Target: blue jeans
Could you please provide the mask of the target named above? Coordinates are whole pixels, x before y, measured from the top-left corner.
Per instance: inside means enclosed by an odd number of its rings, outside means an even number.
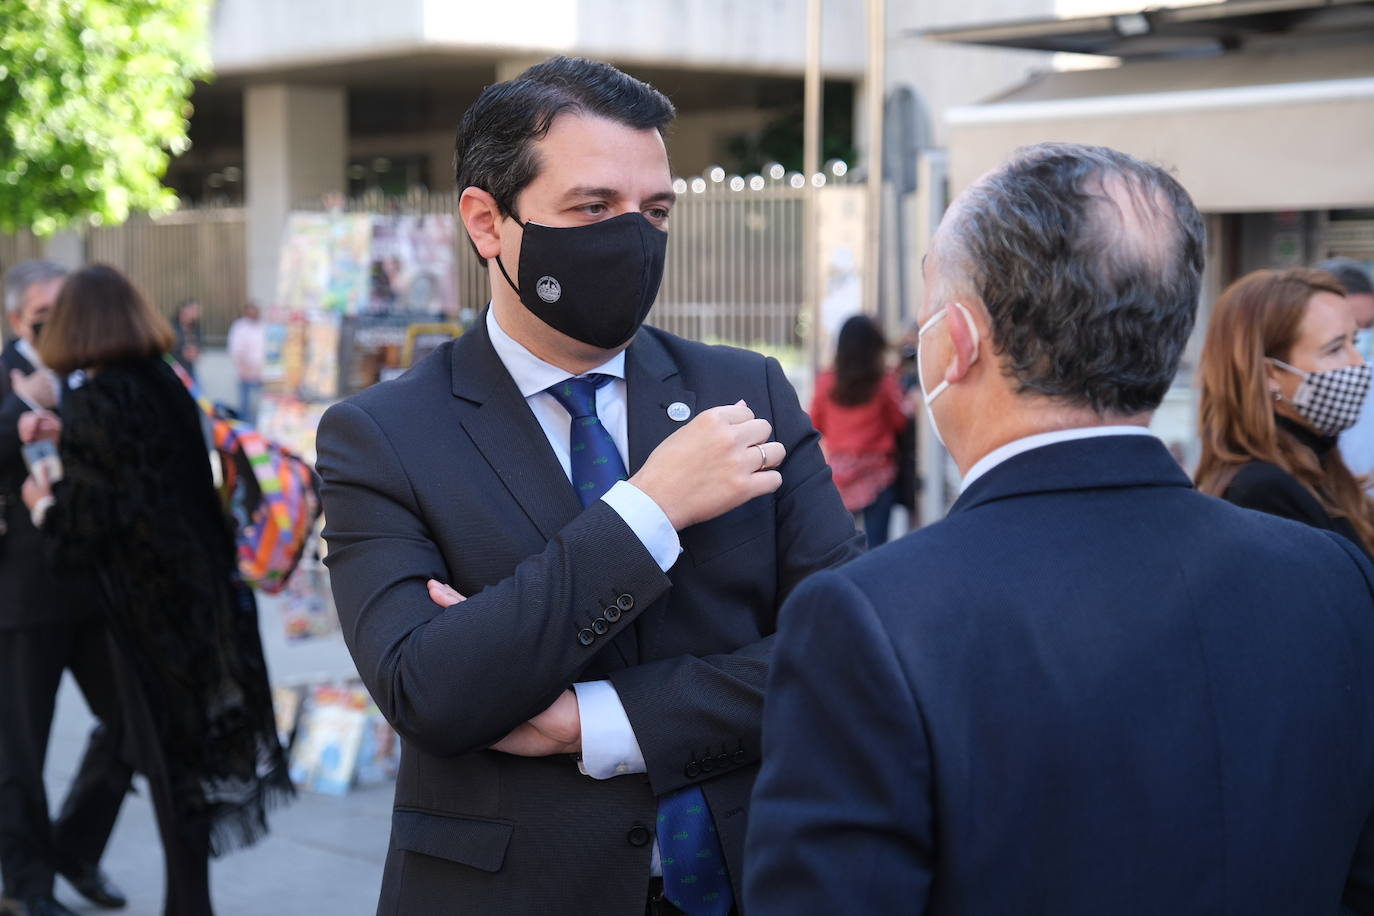
[[[258,403],[258,399],[262,389],[262,383],[240,380],[239,385],[239,398],[238,413],[240,420],[253,425],[256,421],[256,414]]]
[[[867,542],[870,550],[887,543],[892,511],[896,503],[897,487],[893,484],[879,493],[873,503],[861,510],[864,530],[867,537]]]

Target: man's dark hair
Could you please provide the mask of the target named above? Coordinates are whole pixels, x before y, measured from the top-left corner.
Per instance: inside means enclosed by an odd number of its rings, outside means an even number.
[[[1344,289],[1347,295],[1374,294],[1374,281],[1360,262],[1348,257],[1339,257],[1326,260],[1316,265],[1315,269],[1330,273]]]
[[[538,176],[541,165],[533,144],[546,135],[557,115],[568,113],[588,113],[636,128],[663,131],[675,116],[675,108],[663,93],[603,62],[558,56],[530,68],[515,79],[487,87],[460,120],[455,141],[455,169],[458,192],[473,186],[492,194],[503,216],[512,216],[519,193]]]
[[[1021,389],[1099,412],[1129,415],[1157,408],[1171,384],[1196,317],[1205,247],[1204,221],[1186,191],[1165,170],[1109,148],[1067,144],[1043,144],[1022,149],[1002,168],[971,189],[952,226],[952,259],[989,310],[995,347]]]

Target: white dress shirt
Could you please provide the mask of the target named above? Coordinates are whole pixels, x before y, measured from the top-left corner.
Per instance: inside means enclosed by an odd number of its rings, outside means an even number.
[[[599,779],[646,771],[643,755],[619,697],[610,681],[600,681],[574,684],[582,724],[582,770],[589,776]],[[571,416],[558,400],[546,389],[573,376],[541,359],[505,332],[489,307],[486,321],[491,343],[541,427],[571,482]],[[617,482],[601,499],[620,515],[666,573],[682,553],[679,536],[662,510],[649,496],[627,481]],[[592,372],[612,376],[615,380],[596,390],[597,413],[628,468],[627,393],[625,378],[625,356],[623,351]]]
[[[1107,436],[1132,435],[1153,436],[1152,432],[1146,427],[1126,425],[1088,427],[1062,430],[1034,435],[1015,440],[990,452],[972,466],[964,477],[961,486],[961,493],[966,490],[977,480],[997,466],[1014,457],[1038,448],[1070,441]]]

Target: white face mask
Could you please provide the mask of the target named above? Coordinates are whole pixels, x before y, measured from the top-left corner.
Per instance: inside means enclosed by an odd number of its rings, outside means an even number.
[[[936,387],[928,393],[925,389],[920,343],[926,333],[947,316],[947,309],[942,309],[919,328],[916,350],[918,382],[922,392],[927,417],[933,433],[942,446],[945,445],[932,411],[931,406],[935,399],[949,387],[948,379],[942,379]],[[956,302],[952,305],[963,314],[972,334],[974,352],[972,362],[976,362],[979,354],[980,333],[967,308],[960,303]]]

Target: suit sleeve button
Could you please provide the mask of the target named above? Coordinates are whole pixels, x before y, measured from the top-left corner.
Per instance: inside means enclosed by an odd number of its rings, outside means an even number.
[[[635,603],[633,597],[628,594],[622,594],[617,600],[617,605],[622,612],[627,612],[633,609]]]
[[[734,752],[733,757],[734,763],[738,765],[743,764],[746,758],[745,751],[741,748]]]
[[[627,840],[631,846],[642,847],[647,845],[652,838],[649,830],[644,825],[638,824],[634,824],[627,834]]]
[[[591,629],[583,629],[579,631],[577,635],[577,640],[581,646],[590,646],[595,640],[595,635]]]
[[[716,759],[716,764],[718,768],[723,769],[727,768],[731,765],[732,761],[731,755],[727,753],[721,753]]]
[[[603,636],[609,631],[610,627],[606,619],[598,616],[591,624],[591,630],[598,636]]]
[[[696,779],[699,774],[700,776],[701,768],[699,763],[694,760],[685,767],[684,774],[688,779]]]
[[[708,755],[702,759],[700,766],[700,770],[703,775],[708,774],[714,771],[716,767],[716,759],[712,756]]]
[[[622,613],[619,607],[615,605],[610,605],[603,612],[603,616],[605,620],[611,623],[616,623],[621,619]]]

